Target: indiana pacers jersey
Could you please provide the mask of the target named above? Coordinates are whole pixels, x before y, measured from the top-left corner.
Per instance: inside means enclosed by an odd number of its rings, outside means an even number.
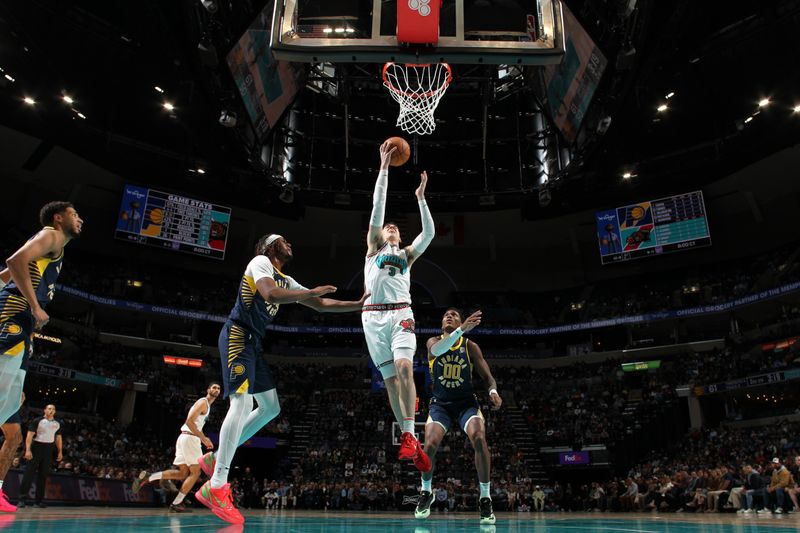
[[[306,290],[303,286],[298,283],[291,277],[284,274],[275,268],[266,256],[260,255],[251,260],[246,269],[241,281],[236,302],[229,316],[231,322],[244,328],[254,335],[263,337],[267,326],[272,322],[279,309],[280,304],[270,304],[265,301],[257,289],[256,285],[259,280],[266,277],[272,278],[278,287],[294,290]]]
[[[210,414],[210,405],[207,398],[201,398],[207,403],[207,409],[206,414],[201,414],[197,416],[195,420],[195,424],[198,430],[202,432],[202,430],[207,419]],[[181,428],[181,432],[191,432],[191,430],[186,423]]]
[[[53,299],[56,281],[61,271],[64,254],[63,247],[57,258],[42,257],[30,262],[27,267],[36,298],[40,306],[44,309]],[[26,315],[32,321],[32,316],[29,303],[23,295],[13,280],[0,291],[0,324],[13,317],[20,315]],[[41,231],[56,231],[51,227],[46,227]]]
[[[410,269],[405,249],[390,244],[386,242],[379,250],[366,256],[364,270],[365,288],[371,295],[364,305],[369,305],[393,303],[411,303],[410,288]]]
[[[433,383],[433,396],[438,401],[445,402],[454,402],[474,398],[474,392],[472,376],[472,364],[468,349],[468,343],[466,337],[461,337],[458,342],[445,353],[435,358],[429,351],[428,357],[429,367]]]

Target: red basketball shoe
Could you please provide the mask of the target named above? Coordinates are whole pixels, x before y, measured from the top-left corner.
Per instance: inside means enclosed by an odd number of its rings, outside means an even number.
[[[229,482],[217,489],[211,487],[211,483],[209,479],[195,494],[196,500],[200,502],[211,510],[215,515],[223,520],[232,524],[243,524],[245,520],[241,514],[235,507],[232,501],[232,496]]]
[[[198,458],[198,463],[200,466],[202,471],[207,477],[211,478],[214,472],[216,464],[216,458],[213,452],[209,452]]]

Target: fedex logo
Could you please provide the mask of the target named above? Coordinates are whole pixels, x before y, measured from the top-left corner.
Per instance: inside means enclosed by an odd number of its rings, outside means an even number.
[[[563,452],[559,454],[559,463],[562,465],[580,465],[589,464],[589,452]]]

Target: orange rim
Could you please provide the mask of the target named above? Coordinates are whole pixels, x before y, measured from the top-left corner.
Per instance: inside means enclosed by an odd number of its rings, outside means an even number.
[[[439,63],[444,66],[447,72],[447,77],[442,85],[440,85],[437,89],[421,94],[409,93],[393,86],[387,74],[387,71],[389,67],[397,64],[393,62],[387,62],[382,69],[382,78],[386,86],[393,92],[404,96],[408,98],[416,99],[429,98],[446,89],[452,80],[452,70],[448,63]],[[413,67],[430,67],[431,63],[425,64],[405,64],[404,68]]]

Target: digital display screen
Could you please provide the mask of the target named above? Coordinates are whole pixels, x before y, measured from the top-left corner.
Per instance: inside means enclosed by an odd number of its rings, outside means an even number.
[[[227,238],[231,215],[231,208],[199,200],[143,187],[131,185],[125,185],[114,237],[122,240],[219,259],[224,259]]]
[[[644,371],[652,369],[656,369],[660,368],[661,364],[661,360],[653,360],[651,361],[641,362],[623,363],[621,366],[623,371],[627,372]]]
[[[711,242],[702,192],[697,191],[656,200],[646,201],[596,213],[596,226],[602,264],[616,263],[634,259],[711,245]]]
[[[586,465],[590,463],[589,452],[583,452],[585,451],[577,452],[559,452],[559,465]]]

